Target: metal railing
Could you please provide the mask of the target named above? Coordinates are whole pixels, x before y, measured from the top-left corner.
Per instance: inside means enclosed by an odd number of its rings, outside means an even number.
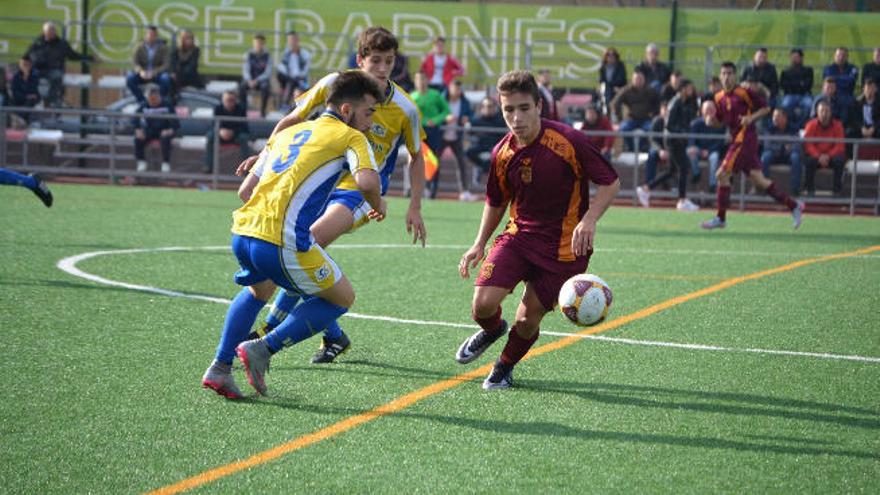
[[[143,177],[160,177],[176,180],[208,180],[214,189],[221,182],[233,182],[239,180],[233,176],[220,173],[220,142],[219,137],[220,121],[232,121],[264,124],[274,127],[274,121],[266,119],[248,119],[243,117],[211,116],[146,115],[102,110],[60,109],[40,109],[24,107],[0,107],[0,163],[27,171],[42,172],[59,175],[83,175],[106,177],[113,183],[122,176]],[[35,166],[29,163],[22,163],[18,166],[9,163],[7,159],[8,148],[6,126],[8,113],[29,113],[36,115],[85,117],[102,119],[97,130],[106,130],[92,135],[106,135],[108,139],[96,140],[92,145],[109,147],[108,152],[104,154],[97,153],[85,157],[95,160],[107,160],[107,168],[69,168],[57,166]],[[172,172],[168,173],[140,172],[129,169],[122,170],[118,166],[118,161],[129,160],[131,155],[123,157],[118,149],[127,139],[131,139],[131,132],[127,132],[129,121],[136,118],[171,120],[192,120],[209,122],[213,132],[213,161],[210,174]],[[760,142],[782,142],[800,145],[806,142],[842,142],[852,146],[853,168],[850,174],[850,196],[847,201],[831,199],[824,200],[833,203],[848,204],[850,214],[854,214],[857,206],[872,206],[876,215],[880,212],[880,172],[877,176],[877,188],[873,199],[858,196],[858,187],[859,171],[860,162],[875,160],[858,159],[860,147],[867,145],[880,146],[880,140],[817,138],[802,138],[795,136],[759,136]],[[610,131],[589,131],[590,135],[633,139],[635,150],[639,150],[644,139],[676,138],[681,139],[697,138],[701,140],[730,140],[726,135],[645,132],[638,130],[630,132]],[[644,164],[639,153],[633,153],[634,161],[631,165],[632,189],[623,190],[624,196],[633,198],[633,204],[637,205],[634,188],[640,184],[640,176]],[[508,130],[500,128],[445,126],[444,130],[455,130],[461,132],[466,140],[479,133],[505,134]],[[744,209],[746,200],[752,201],[761,199],[753,197],[748,198],[745,189],[745,177],[741,175],[739,197],[740,208]],[[625,168],[631,164],[616,161],[618,168]],[[51,129],[51,123],[43,129]],[[62,139],[58,144],[64,144]]]

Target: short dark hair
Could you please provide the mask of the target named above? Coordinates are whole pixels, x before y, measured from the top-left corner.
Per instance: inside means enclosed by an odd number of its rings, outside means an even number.
[[[876,84],[877,82],[874,77],[869,76],[865,76],[863,79],[863,86],[865,86],[871,84]]]
[[[496,87],[500,94],[513,93],[517,92],[527,94],[532,96],[536,104],[541,100],[538,86],[535,78],[530,72],[523,70],[514,70],[506,73],[501,76],[498,81]]]
[[[445,44],[446,40],[445,37],[441,36],[436,36],[433,41],[436,42],[444,42]]]
[[[831,83],[836,85],[836,79],[832,76],[828,76],[823,79],[823,83]]]
[[[258,33],[253,36],[253,39],[258,40],[260,40],[265,42],[266,38],[265,37],[262,33]]]
[[[367,57],[372,51],[393,51],[397,53],[399,44],[397,38],[389,31],[385,28],[380,26],[372,26],[363,30],[358,36],[358,54],[363,58]]]
[[[735,73],[736,71],[736,65],[731,61],[725,61],[721,63],[721,68],[727,68],[732,69]]]
[[[146,29],[152,31],[157,31],[158,33],[158,27],[155,25],[151,25],[153,24],[146,26]]]
[[[796,53],[800,55],[802,58],[804,55],[804,53],[802,49],[798,47],[795,47],[790,50],[790,54]]]
[[[694,85],[692,80],[685,78],[681,80],[680,79],[678,86],[676,90],[680,91],[686,87],[687,86],[692,86]]]
[[[767,54],[768,50],[766,47],[760,47],[755,51],[763,53]]]
[[[328,90],[327,99],[327,103],[338,106],[344,103],[351,103],[363,100],[366,95],[371,95],[377,102],[383,100],[383,95],[378,82],[374,77],[361,70],[350,70],[339,73],[338,77],[332,82]]]
[[[295,30],[291,30],[286,33],[286,36],[298,36],[298,34]]]

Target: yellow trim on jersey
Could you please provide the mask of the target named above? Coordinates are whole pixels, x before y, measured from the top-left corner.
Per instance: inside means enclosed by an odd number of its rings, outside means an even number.
[[[281,131],[265,146],[268,151],[259,181],[249,201],[233,214],[233,233],[257,238],[280,246],[302,251],[308,250],[313,240],[309,228],[323,208],[329,195],[343,177],[364,169],[378,170],[373,152],[364,134],[350,127],[329,112],[317,119],[301,123]]]
[[[376,105],[376,110],[373,116],[373,126],[366,134],[374,153],[381,173],[388,167],[387,157],[400,142],[401,136],[410,155],[414,156],[420,151],[421,143],[425,138],[425,132],[421,125],[421,116],[416,104],[406,92],[395,83],[389,81],[389,92],[385,101]],[[296,100],[296,107],[292,113],[301,119],[306,117],[325,104],[326,97],[330,86],[340,73],[336,72],[327,75]],[[337,187],[341,189],[353,190],[358,189],[352,177],[346,175]]]

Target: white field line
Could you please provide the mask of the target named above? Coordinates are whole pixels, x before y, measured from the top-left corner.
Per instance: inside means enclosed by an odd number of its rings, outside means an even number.
[[[83,253],[61,259],[56,266],[68,274],[100,284],[167,296],[185,298],[223,304],[231,304],[229,299],[162,289],[157,287],[133,284],[109,279],[85,272],[76,266],[80,261],[101,256],[117,254],[133,254],[151,252],[185,252],[190,251],[228,249],[228,246],[211,246],[207,247],[173,247],[109,250]],[[542,335],[561,337],[577,337],[590,340],[632,345],[674,348],[705,351],[749,353],[805,357],[822,359],[843,360],[874,363],[880,363],[880,358],[852,355],[751,348],[732,348],[709,345],[640,340],[593,335],[580,335],[562,332],[542,331]],[[380,321],[399,324],[459,328],[473,330],[477,329],[477,325],[439,321],[407,319],[378,315],[371,315],[349,312],[345,316],[357,319]],[[408,245],[361,245],[344,245],[351,247],[411,247]]]

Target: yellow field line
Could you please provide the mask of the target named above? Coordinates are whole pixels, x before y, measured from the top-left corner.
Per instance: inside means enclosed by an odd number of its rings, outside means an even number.
[[[208,483],[215,480],[270,461],[302,448],[342,433],[380,417],[400,411],[424,399],[461,384],[483,376],[491,370],[493,364],[488,364],[404,395],[369,411],[349,417],[315,432],[302,436],[242,460],[214,468],[150,492],[151,495],[179,493]],[[728,279],[706,288],[670,299],[626,315],[530,350],[524,359],[530,359],[568,346],[582,340],[578,335],[596,334],[616,328],[684,303],[728,288],[741,283],[781,273],[812,264],[871,253],[880,250],[880,245],[857,250],[807,259],[742,276]]]

